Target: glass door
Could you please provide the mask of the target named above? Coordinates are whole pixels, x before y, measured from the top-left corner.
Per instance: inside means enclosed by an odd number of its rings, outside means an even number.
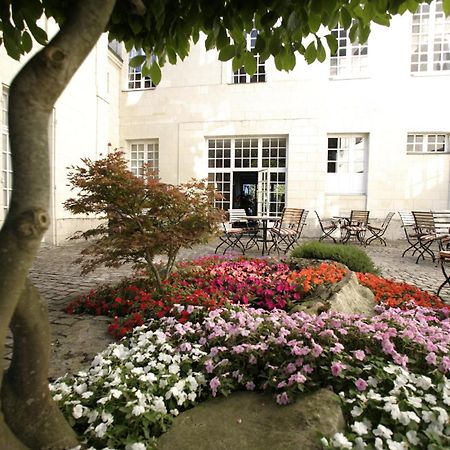
[[[269,169],[264,169],[259,171],[258,172],[258,178],[257,201],[257,211],[258,215],[268,215],[269,211]]]

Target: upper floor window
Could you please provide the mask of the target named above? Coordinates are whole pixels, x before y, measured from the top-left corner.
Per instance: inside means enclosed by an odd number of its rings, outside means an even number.
[[[448,152],[448,145],[449,135],[443,134],[432,134],[417,133],[413,134],[407,134],[407,153],[413,154],[422,153],[441,153]]]
[[[422,3],[419,7],[418,11],[413,15],[412,24],[412,43],[411,66],[411,72],[434,72],[450,70],[450,16],[446,18],[443,9],[442,0],[437,0],[430,4]]]
[[[0,215],[0,222],[5,218],[9,207],[12,190],[12,180],[13,172],[12,174],[11,154],[9,142],[8,111],[8,98],[9,94],[7,86],[3,86],[1,101],[2,112],[1,117],[1,147],[0,154],[1,152],[0,167]]]
[[[331,31],[336,38],[338,45],[336,52],[331,55],[330,64],[330,76],[359,76],[367,74],[368,64],[368,44],[352,43],[349,38],[349,31],[339,25]]]
[[[146,89],[156,87],[149,76],[142,76],[142,65],[136,67],[132,67],[128,63],[128,89]],[[133,48],[129,54],[129,60],[136,56],[145,55],[142,49],[137,50]]]
[[[157,139],[151,140],[131,143],[129,148],[130,150],[130,168],[132,173],[136,176],[143,176],[144,166],[147,165],[154,173],[153,178],[158,178],[159,172],[159,143]]]
[[[257,69],[255,73],[251,77],[246,73],[244,67],[242,67],[233,74],[233,84],[250,83],[265,82],[266,80],[265,64],[260,58],[260,54],[255,55]],[[253,29],[250,34],[247,35],[247,47],[249,51],[253,51],[255,48],[258,32],[256,29]]]
[[[340,136],[328,136],[327,164],[326,190],[328,193],[345,194],[364,194],[366,191],[366,166],[368,146],[368,138],[361,135],[344,135]]]
[[[114,39],[113,40],[108,42],[108,48],[117,56],[122,59],[122,46],[120,42],[118,40]]]

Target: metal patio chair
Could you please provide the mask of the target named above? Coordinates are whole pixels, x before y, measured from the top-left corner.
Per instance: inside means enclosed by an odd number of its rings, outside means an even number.
[[[268,252],[275,248],[278,254],[282,251],[285,255],[300,238],[301,233],[304,223],[304,221],[302,226],[302,220],[308,213],[304,209],[294,208],[284,208],[282,214],[281,218],[273,227],[269,229],[273,242]]]
[[[379,227],[372,225],[368,224],[367,229],[372,235],[366,239],[365,244],[369,245],[373,242],[378,239],[386,246],[386,242],[383,236],[385,233],[395,212],[389,212],[386,216],[381,226]]]
[[[439,263],[443,274],[445,278],[445,279],[439,287],[436,293],[437,296],[440,296],[440,292],[447,283],[450,287],[450,276],[447,272],[445,265],[445,263],[446,263],[450,262],[450,251],[446,250],[441,250],[439,253]]]
[[[247,212],[243,209],[230,209],[227,214],[229,219],[222,222],[222,235],[219,236],[220,242],[215,251],[216,254],[219,249],[223,247],[223,254],[225,254],[227,250],[239,249],[243,253],[255,245],[259,248],[257,240],[258,227],[252,225],[245,217]],[[245,243],[245,238],[247,239]]]
[[[332,239],[335,244],[337,241],[332,235],[333,232],[338,229],[338,223],[337,223],[331,219],[327,220],[325,220],[321,219],[317,211],[314,211],[317,217],[322,233],[323,234],[319,237],[319,241],[321,241],[327,238],[328,238]]]
[[[400,217],[402,222],[402,227],[405,234],[406,239],[409,245],[402,253],[402,259],[408,251],[412,249],[412,255],[413,257],[418,250],[420,245],[419,240],[419,236],[416,230],[416,226],[414,217],[411,211],[397,211]]]
[[[368,221],[370,212],[366,210],[352,210],[348,222],[341,225],[341,232],[343,232],[342,243],[346,243],[352,238],[358,242],[363,245],[365,244],[364,238],[367,230]]]

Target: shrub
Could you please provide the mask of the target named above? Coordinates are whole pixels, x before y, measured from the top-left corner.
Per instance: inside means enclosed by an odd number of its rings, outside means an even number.
[[[332,260],[344,264],[351,270],[357,272],[378,274],[379,270],[375,266],[370,257],[361,249],[357,247],[349,245],[324,243],[316,241],[312,241],[298,246],[291,251],[291,257],[296,258],[303,258],[325,260]]]

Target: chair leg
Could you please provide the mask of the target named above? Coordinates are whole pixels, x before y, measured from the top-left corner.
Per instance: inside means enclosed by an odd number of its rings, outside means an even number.
[[[441,260],[441,264],[440,264],[443,275],[444,273],[445,280],[439,287],[436,294],[439,298],[440,296],[440,292],[443,287],[447,284],[449,284],[450,287],[450,276],[448,275],[447,274],[445,270],[445,265],[443,260]]]

